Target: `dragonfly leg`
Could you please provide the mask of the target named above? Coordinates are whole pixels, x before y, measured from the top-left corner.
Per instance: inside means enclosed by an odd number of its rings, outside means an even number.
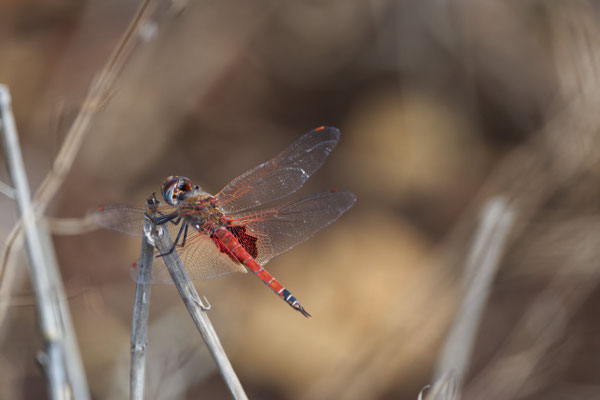
[[[153,222],[157,225],[161,225],[173,220],[173,219],[178,218],[177,224],[178,222],[179,224],[180,216],[176,213],[172,213],[156,218],[154,218]]]
[[[165,253],[158,254],[156,257],[161,257],[172,254],[174,251],[179,241],[183,231],[185,230],[187,236],[187,226],[188,226],[187,222],[184,222],[179,230],[179,231],[169,251]]]
[[[159,211],[156,212],[159,214],[159,218],[156,218],[154,219],[155,223],[159,225],[165,223],[162,221],[162,217],[169,216],[173,214],[174,213],[169,214],[165,214]],[[171,222],[175,225],[178,225],[181,219],[181,215],[180,217],[179,215],[175,221],[169,219],[167,220]],[[160,222],[156,222],[160,217]]]
[[[189,225],[190,224],[184,223],[185,228],[184,230],[182,242],[180,245],[180,247],[183,247],[185,245],[188,233],[188,229]]]

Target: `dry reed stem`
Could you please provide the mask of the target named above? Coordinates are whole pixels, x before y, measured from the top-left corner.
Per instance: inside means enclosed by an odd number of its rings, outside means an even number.
[[[132,321],[131,352],[130,381],[130,399],[135,400],[143,400],[144,396],[146,363],[146,350],[148,343],[148,319],[150,302],[151,286],[150,281],[152,269],[152,263],[154,256],[154,248],[145,235],[142,239],[140,259],[138,269],[141,279],[137,282]],[[150,220],[146,219],[144,222],[144,232],[152,232],[155,228]]]
[[[239,400],[248,399],[239,380],[229,361],[209,318],[206,311],[211,307],[203,304],[194,287],[181,260],[176,251],[162,257],[180,294],[197,328],[205,342],[228,388],[234,399]],[[158,234],[153,237],[154,245],[161,254],[166,254],[172,246],[172,242],[168,232],[161,226],[157,228]]]
[[[84,400],[89,399],[89,393],[67,303],[50,237],[43,222],[37,219],[32,206],[30,190],[18,140],[18,136],[11,108],[10,92],[4,85],[0,85],[0,105],[4,150],[13,185],[25,235],[29,264],[29,274],[35,293],[42,337],[45,343],[45,350],[39,357],[46,374],[50,399],[57,400],[75,398]]]

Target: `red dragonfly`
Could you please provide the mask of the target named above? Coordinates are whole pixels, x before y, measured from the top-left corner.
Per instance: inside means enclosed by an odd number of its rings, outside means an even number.
[[[167,253],[157,254],[153,266],[151,283],[169,282],[170,276],[161,256],[177,251],[193,280],[208,279],[234,272],[246,272],[246,267],[293,308],[307,317],[311,316],[295,297],[263,267],[271,258],[294,247],[337,219],[355,203],[356,198],[352,193],[333,191],[315,194],[278,206],[260,208],[266,204],[296,192],[312,174],[320,168],[339,140],[339,129],[321,126],[305,134],[272,159],[246,172],[233,180],[214,196],[205,192],[198,186],[193,186],[188,178],[177,176],[169,176],[162,185],[162,196],[167,204],[156,207],[157,216],[151,218],[156,225],[167,226],[173,240],[172,248]],[[94,215],[97,223],[104,227],[128,234],[142,236],[146,208],[115,204],[100,206]]]

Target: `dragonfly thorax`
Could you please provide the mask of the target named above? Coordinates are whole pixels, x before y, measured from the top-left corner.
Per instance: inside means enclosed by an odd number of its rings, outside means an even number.
[[[177,205],[178,213],[193,227],[198,230],[204,232],[210,232],[217,228],[227,226],[227,222],[223,213],[216,204],[215,197],[204,193],[198,193],[190,195]]]

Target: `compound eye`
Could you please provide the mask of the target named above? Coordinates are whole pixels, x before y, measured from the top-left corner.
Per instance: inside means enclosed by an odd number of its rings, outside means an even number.
[[[168,204],[173,205],[174,205],[174,201],[176,197],[176,192],[178,184],[178,179],[176,178],[171,178],[173,179],[168,179],[163,183],[162,188],[162,194],[164,199]]]
[[[180,178],[179,180],[178,189],[184,192],[188,192],[192,190],[192,185],[190,180],[186,178]]]

